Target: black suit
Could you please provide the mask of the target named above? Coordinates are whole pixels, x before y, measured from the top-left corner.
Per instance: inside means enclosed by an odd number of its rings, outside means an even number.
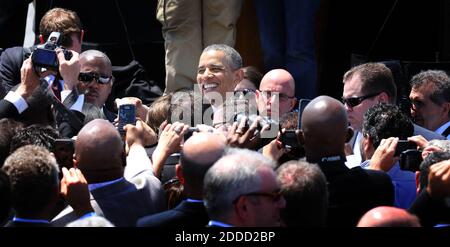
[[[325,175],[328,183],[329,197],[329,207],[327,221],[328,226],[356,226],[361,216],[369,210],[375,207],[385,205],[392,206],[394,202],[394,187],[390,178],[386,173],[380,171],[370,170],[365,170],[360,167],[349,169],[345,164],[345,158],[340,156],[339,160],[331,161],[325,161],[319,162],[319,166]]]
[[[144,217],[139,219],[137,223],[137,227],[203,227],[208,224],[209,219],[204,206],[203,203],[197,202],[193,202],[183,201],[176,207],[170,210]]]
[[[16,118],[19,114],[17,108],[10,102],[6,100],[2,99],[0,101],[0,119],[5,118]]]
[[[418,217],[422,226],[427,227],[431,227],[437,224],[442,223],[450,223],[450,205],[447,205],[443,199],[439,199],[433,198],[429,195],[425,189],[423,189],[411,206],[408,211]]]
[[[29,56],[29,49],[25,49],[22,47],[13,47],[7,49],[1,54],[0,73],[0,81],[2,85],[5,90],[5,93],[9,91],[16,85],[20,83],[20,77],[21,75],[20,70],[22,66],[24,59]]]

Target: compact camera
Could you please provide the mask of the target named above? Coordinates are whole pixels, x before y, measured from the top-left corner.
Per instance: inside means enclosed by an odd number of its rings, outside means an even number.
[[[31,55],[32,62],[35,67],[46,68],[44,69],[54,70],[58,71],[59,65],[58,59],[55,50],[56,48],[60,48],[63,50],[64,56],[66,60],[70,60],[72,57],[72,52],[65,48],[60,46],[60,41],[61,33],[57,32],[52,32],[49,37],[45,44],[43,44],[36,46]]]

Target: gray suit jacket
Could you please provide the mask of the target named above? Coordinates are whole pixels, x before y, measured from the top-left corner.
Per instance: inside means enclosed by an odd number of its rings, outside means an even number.
[[[124,180],[95,189],[90,192],[91,204],[96,214],[104,217],[110,221],[116,226],[136,226],[136,223],[139,218],[165,210],[165,200],[160,181],[153,175],[152,167],[147,164],[128,164],[125,169]],[[78,219],[70,205],[51,221],[53,226],[64,226],[68,223]]]

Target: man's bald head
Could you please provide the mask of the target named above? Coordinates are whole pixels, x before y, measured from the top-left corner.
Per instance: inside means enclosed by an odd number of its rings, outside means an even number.
[[[75,155],[77,162],[77,166],[83,173],[86,177],[88,183],[102,182],[121,177],[123,174],[123,158],[124,152],[123,147],[123,143],[119,134],[115,127],[108,121],[101,119],[95,119],[84,126],[79,133],[75,145]]]
[[[380,206],[382,207],[377,207],[368,211],[367,213],[363,215],[358,224],[357,227],[419,227],[421,226],[417,217],[407,212],[406,210],[398,208],[385,206]]]
[[[261,81],[259,89],[261,93],[267,92],[274,93],[279,93],[279,104],[276,108],[272,105],[274,100],[263,95],[257,95],[258,104],[258,108],[259,112],[263,113],[267,112],[268,115],[271,116],[272,112],[276,113],[280,116],[292,110],[296,103],[295,92],[295,83],[294,79],[291,74],[287,71],[283,69],[274,69],[265,74]]]
[[[349,134],[348,129],[348,124],[347,115],[344,107],[341,102],[328,96],[319,96],[310,102],[306,107],[303,112],[301,121],[302,125],[303,138],[307,159],[311,162],[317,162],[309,159],[308,154],[321,157],[344,154],[344,146]]]
[[[196,133],[184,143],[180,159],[180,164],[183,171],[183,175],[186,183],[198,189],[201,189],[203,185],[203,178],[209,168],[219,159],[223,156],[226,146],[226,141],[223,135],[203,132]]]

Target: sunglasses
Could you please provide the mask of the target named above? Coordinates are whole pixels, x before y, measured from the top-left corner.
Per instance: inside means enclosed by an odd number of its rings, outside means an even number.
[[[233,202],[234,203],[236,203],[239,199],[240,197],[245,196],[257,196],[268,197],[274,202],[276,202],[280,200],[282,196],[282,193],[280,189],[278,189],[273,192],[254,192],[241,195],[236,198]]]
[[[346,105],[353,108],[353,107],[357,106],[363,102],[365,100],[372,97],[379,95],[382,92],[377,92],[379,93],[375,93],[362,96],[358,97],[342,98],[342,103]]]
[[[112,80],[112,76],[110,77],[91,72],[80,72],[78,78],[78,80],[84,83],[89,83],[94,79],[95,79],[97,83],[103,84],[107,84]]]

